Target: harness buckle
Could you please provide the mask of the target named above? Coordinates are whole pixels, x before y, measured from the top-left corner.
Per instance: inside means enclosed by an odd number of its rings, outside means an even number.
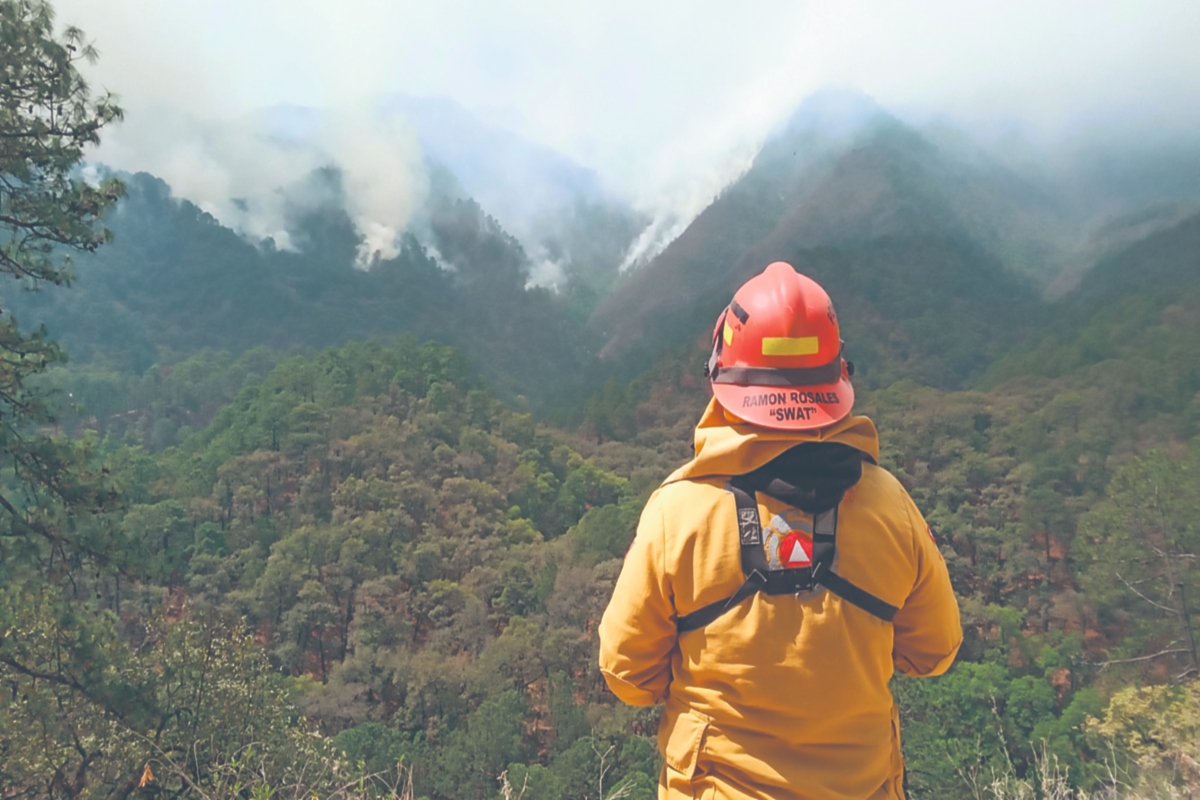
[[[768,573],[766,585],[762,591],[770,595],[796,594],[812,590],[813,586],[812,570],[808,567],[772,570]]]

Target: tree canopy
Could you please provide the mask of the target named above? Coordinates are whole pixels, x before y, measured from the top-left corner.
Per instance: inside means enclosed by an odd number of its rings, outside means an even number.
[[[123,192],[118,180],[92,187],[76,173],[85,147],[98,143],[101,130],[122,115],[109,94],[93,99],[75,63],[96,56],[80,31],[68,28],[60,37],[53,32],[53,12],[48,4],[34,0],[6,0],[0,4],[0,276],[9,280],[3,296],[10,296],[15,284],[23,288],[70,283],[70,251],[93,251],[110,237],[99,224],[101,215]],[[39,536],[61,558],[69,558],[60,533],[44,514],[47,503],[88,504],[101,498],[72,477],[72,449],[51,441],[40,428],[53,421],[53,412],[43,396],[29,386],[29,379],[65,357],[40,329],[24,332],[15,316],[0,308],[0,504],[8,537]]]

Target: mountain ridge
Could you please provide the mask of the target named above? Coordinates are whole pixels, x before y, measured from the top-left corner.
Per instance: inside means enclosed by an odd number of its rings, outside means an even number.
[[[616,360],[639,346],[638,341],[666,336],[668,342],[679,343],[680,333],[671,338],[668,330],[700,332],[696,324],[682,321],[698,304],[714,314],[736,287],[772,260],[798,260],[803,253],[824,248],[856,247],[876,240],[927,238],[944,242],[959,241],[969,249],[988,251],[988,238],[999,239],[999,234],[980,236],[978,221],[964,218],[960,197],[975,192],[977,206],[1004,206],[1015,227],[1023,222],[1007,187],[990,195],[975,188],[971,181],[981,182],[972,172],[942,163],[937,149],[911,128],[883,113],[863,125],[854,141],[832,146],[811,130],[795,130],[767,144],[746,175],[720,195],[657,259],[631,275],[597,309],[588,325],[602,341],[601,357]]]

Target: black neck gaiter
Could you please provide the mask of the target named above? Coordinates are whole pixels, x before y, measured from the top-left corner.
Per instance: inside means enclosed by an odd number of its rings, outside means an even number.
[[[761,492],[809,514],[819,514],[836,506],[846,491],[861,479],[863,460],[871,457],[856,448],[836,442],[808,442],[793,447],[762,466],[738,479],[740,486]]]

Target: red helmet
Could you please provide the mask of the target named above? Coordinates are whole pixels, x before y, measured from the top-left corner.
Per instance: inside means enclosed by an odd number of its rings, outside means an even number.
[[[790,264],[775,261],[760,274],[743,284],[717,322],[707,371],[716,397],[723,407],[750,423],[769,428],[798,430],[819,428],[837,422],[850,414],[855,395],[849,379],[852,369],[842,357],[842,345],[837,318],[827,293],[813,280],[796,272]]]

